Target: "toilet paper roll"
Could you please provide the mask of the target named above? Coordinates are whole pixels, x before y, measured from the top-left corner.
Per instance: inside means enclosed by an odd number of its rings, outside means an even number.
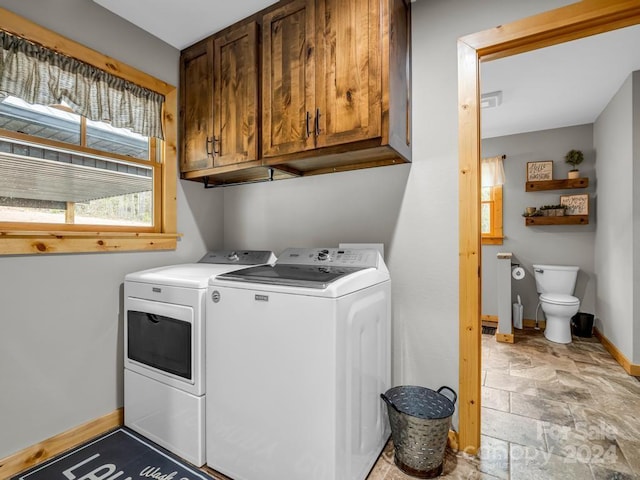
[[[512,269],[512,278],[516,280],[520,280],[524,278],[525,276],[525,270],[521,267],[517,267]]]

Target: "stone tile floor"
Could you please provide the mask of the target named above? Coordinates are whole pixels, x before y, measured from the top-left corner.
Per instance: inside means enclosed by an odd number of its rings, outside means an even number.
[[[461,480],[483,479],[488,480],[640,480],[640,381],[628,375],[595,338],[574,338],[572,344],[562,345],[547,341],[540,330],[526,329],[516,332],[516,344],[497,343],[494,335],[482,335],[482,435],[479,457],[446,451],[442,478]],[[414,478],[401,472],[393,463],[393,446],[390,441],[366,480],[410,480]],[[216,479],[227,480],[222,476],[208,470]]]
[[[516,344],[497,343],[493,335],[483,335],[482,441],[478,459],[447,451],[442,478],[456,479],[567,480],[615,480],[640,479],[640,382],[626,373],[595,338],[574,338],[573,343],[566,345],[555,344],[546,340],[540,330],[528,329],[516,332]],[[367,480],[407,480],[414,478],[404,474],[393,463],[393,447],[390,443],[380,457]]]

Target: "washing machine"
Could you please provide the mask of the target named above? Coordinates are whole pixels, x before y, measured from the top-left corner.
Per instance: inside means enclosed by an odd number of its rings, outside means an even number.
[[[214,251],[206,254],[198,263],[167,266],[128,274],[125,278],[124,351],[124,421],[125,425],[197,466],[202,466],[205,461],[205,399],[206,395],[205,372],[205,300],[209,277],[251,265],[274,263],[275,255],[268,251]]]
[[[216,386],[216,393],[206,397],[206,463],[213,469],[236,480],[364,480],[387,442],[390,431],[380,395],[390,387],[390,275],[378,250],[321,248],[284,250],[274,265],[250,267],[210,278],[207,302],[207,384]]]

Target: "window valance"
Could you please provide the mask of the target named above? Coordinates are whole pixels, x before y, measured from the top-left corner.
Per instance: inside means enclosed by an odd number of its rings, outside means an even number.
[[[107,122],[118,128],[127,128],[134,132],[149,137],[163,138],[162,129],[162,110],[164,99],[162,95],[134,84],[88,64],[33,43],[0,30],[0,97],[12,95],[32,104],[48,105],[65,103],[76,113],[94,121]]]
[[[492,187],[498,185],[503,185],[505,182],[505,178],[503,162],[505,155],[490,157],[481,159],[481,187]]]

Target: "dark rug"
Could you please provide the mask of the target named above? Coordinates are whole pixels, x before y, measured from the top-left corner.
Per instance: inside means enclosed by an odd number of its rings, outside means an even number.
[[[171,453],[127,428],[118,428],[69,451],[51,459],[11,478],[11,480],[51,480],[55,479],[70,480],[78,479],[131,480],[137,479],[180,480],[213,480],[213,478],[186,463]]]
[[[482,326],[482,334],[494,335],[497,329],[497,327]]]

